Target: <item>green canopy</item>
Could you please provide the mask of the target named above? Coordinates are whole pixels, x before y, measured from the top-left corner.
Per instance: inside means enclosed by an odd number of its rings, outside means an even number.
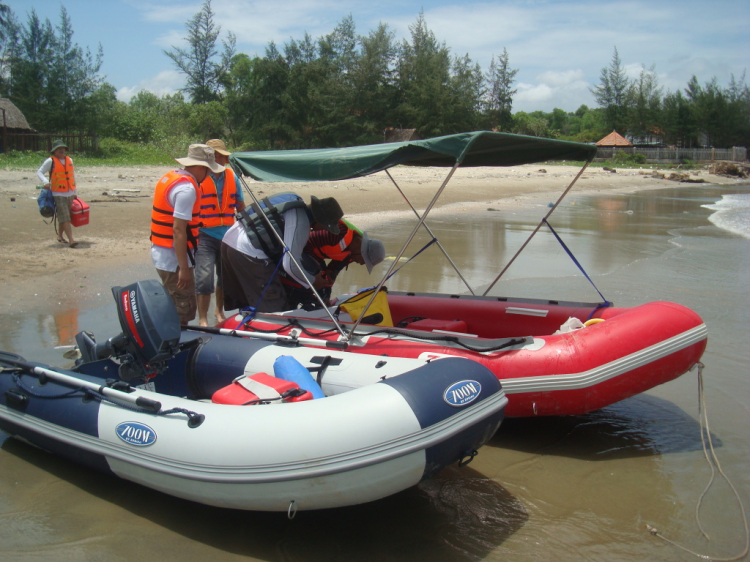
[[[534,137],[484,131],[456,134],[424,140],[340,148],[278,151],[244,152],[233,153],[230,157],[230,162],[238,171],[259,181],[273,182],[318,181],[333,181],[364,176],[378,172],[399,164],[411,165],[453,167],[457,162],[463,167],[492,166],[508,166],[555,160],[589,161],[596,155],[596,147],[592,145]]]

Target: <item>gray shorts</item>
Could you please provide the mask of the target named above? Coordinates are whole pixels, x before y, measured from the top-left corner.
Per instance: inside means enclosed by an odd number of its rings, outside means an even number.
[[[197,307],[197,301],[195,291],[194,278],[191,274],[191,283],[186,289],[182,290],[178,289],[177,286],[179,271],[179,267],[177,272],[170,272],[158,269],[156,270],[160,278],[165,289],[174,303],[177,310],[181,325],[186,325],[191,321],[195,319]]]
[[[199,232],[198,245],[195,255],[195,271],[196,293],[202,295],[209,295],[215,293],[214,274],[216,274],[217,279],[216,286],[223,288],[222,282],[221,261],[221,240],[209,235]]]
[[[71,222],[71,208],[74,197],[64,196],[54,196],[53,194],[55,205],[55,210],[58,223],[63,224],[61,223]]]

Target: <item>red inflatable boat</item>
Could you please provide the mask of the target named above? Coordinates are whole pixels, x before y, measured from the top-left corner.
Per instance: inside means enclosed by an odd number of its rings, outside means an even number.
[[[448,356],[467,357],[490,368],[501,381],[509,400],[506,416],[564,415],[581,414],[607,406],[671,380],[690,370],[700,359],[706,347],[707,330],[699,315],[683,306],[666,302],[654,302],[631,308],[617,308],[603,298],[600,304],[575,303],[487,296],[491,289],[539,230],[546,226],[556,235],[548,219],[596,155],[596,147],[578,143],[492,132],[473,132],[419,141],[334,149],[234,153],[229,160],[239,177],[246,176],[266,182],[342,180],[384,171],[416,216],[415,226],[378,285],[369,294],[340,297],[336,307],[327,307],[317,294],[318,311],[297,310],[276,314],[236,315],[225,322],[221,328],[250,337],[278,338],[301,345],[335,347],[355,353],[433,360]],[[480,295],[469,285],[425,221],[458,167],[520,165],[549,160],[583,161],[581,170],[516,253]],[[385,292],[384,286],[419,230],[424,228],[466,286],[468,294],[450,295]],[[387,170],[397,164],[451,168],[427,208],[418,212]],[[256,206],[259,201],[245,184]],[[559,236],[562,247],[573,257]]]
[[[674,379],[691,369],[699,361],[706,346],[706,326],[698,315],[684,306],[667,302],[654,302],[631,308],[599,307],[594,304],[449,295],[425,295],[406,293],[388,293],[388,304],[395,328],[361,324],[345,346],[348,352],[426,359],[452,356],[465,357],[486,365],[498,377],[509,400],[505,416],[576,415],[599,409]],[[292,335],[337,342],[340,338],[331,321],[320,312],[295,311],[281,314],[260,314],[240,329],[244,331],[271,330],[279,335]],[[227,319],[223,327],[231,330],[240,324],[242,315]],[[582,328],[556,334],[566,322]],[[340,312],[337,319],[345,329],[352,326]]]

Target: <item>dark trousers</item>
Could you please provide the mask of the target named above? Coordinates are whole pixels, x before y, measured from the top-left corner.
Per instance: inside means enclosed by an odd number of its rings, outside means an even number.
[[[222,243],[221,248],[222,279],[224,294],[224,306],[226,310],[242,309],[251,306],[260,312],[281,312],[289,309],[286,292],[279,278],[278,271],[275,276],[276,264],[270,260],[256,260]],[[268,286],[262,301],[259,301],[267,284]]]

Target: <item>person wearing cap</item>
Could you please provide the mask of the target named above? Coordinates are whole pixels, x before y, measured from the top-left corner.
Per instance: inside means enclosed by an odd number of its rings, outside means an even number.
[[[73,200],[77,195],[76,188],[75,173],[72,159],[66,154],[67,147],[62,140],[55,140],[49,152],[53,155],[44,161],[37,171],[37,175],[43,184],[43,189],[51,189],[55,204],[55,211],[58,223],[58,228],[56,233],[58,242],[65,243],[71,248],[77,247],[78,243],[73,238],[73,231],[71,223],[71,208]],[[46,179],[49,173],[49,181]]]
[[[383,243],[376,239],[370,239],[367,233],[359,229],[347,220],[343,219],[339,223],[339,234],[335,235],[325,230],[312,232],[304,250],[305,254],[311,255],[317,260],[325,280],[325,285],[319,293],[325,303],[329,303],[332,287],[339,273],[353,263],[367,266],[368,273],[372,272],[373,267],[383,261],[385,257],[385,249]],[[314,309],[321,306],[310,289],[303,288],[298,284],[285,277],[281,279],[287,290],[289,302],[292,308]]]
[[[212,294],[216,292],[216,305],[214,313],[217,322],[224,322],[223,294],[221,268],[221,240],[235,220],[235,213],[243,210],[245,206],[241,186],[231,167],[228,166],[230,153],[221,139],[211,139],[205,143],[214,149],[216,162],[225,167],[224,171],[217,174],[209,172],[201,184],[200,209],[200,217],[201,227],[199,233],[196,255],[195,276],[197,299],[198,322],[200,326],[208,326],[208,312]],[[217,277],[215,284],[214,279],[215,272]]]
[[[200,205],[200,185],[210,171],[217,174],[223,171],[223,167],[215,161],[214,149],[204,144],[191,144],[188,149],[187,157],[174,159],[184,168],[168,172],[157,183],[154,194],[151,222],[151,253],[152,261],[167,292],[175,304],[181,324],[186,325],[195,318],[197,303],[193,267],[195,263],[194,253],[198,243],[198,236]]]
[[[326,284],[314,259],[303,259],[303,251],[312,231],[325,230],[334,234],[339,234],[339,222],[344,213],[335,198],[319,199],[313,195],[308,206],[298,194],[283,192],[259,200],[260,208],[253,202],[239,214],[239,219],[227,232],[222,241],[221,254],[225,310],[231,310],[251,307],[260,312],[278,312],[290,309],[285,289],[280,279],[280,270],[303,287],[321,288]],[[283,240],[283,246],[274,234],[268,230],[268,221]],[[290,252],[303,271],[299,270],[291,259]]]

